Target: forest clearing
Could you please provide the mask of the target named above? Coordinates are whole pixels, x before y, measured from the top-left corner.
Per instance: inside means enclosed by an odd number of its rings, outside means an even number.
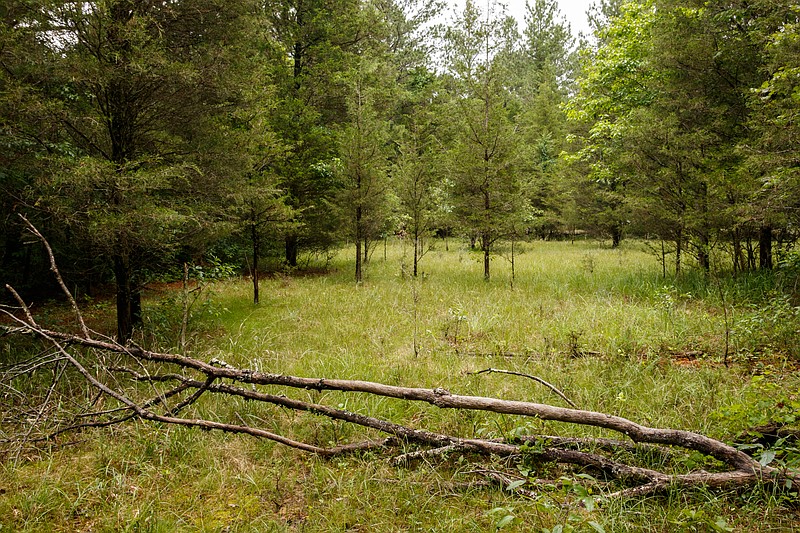
[[[436,241],[421,262],[417,280],[408,275],[409,246],[394,239],[385,247],[377,246],[365,269],[365,282],[354,286],[346,251],[307,272],[274,274],[261,281],[262,303],[253,305],[251,281],[235,278],[194,286],[188,330],[182,333],[184,293],[179,288],[147,292],[144,322],[151,338],[137,341],[209,362],[282,375],[371,381],[399,386],[447,389],[452,393],[568,406],[554,391],[524,376],[545,380],[580,408],[616,415],[653,427],[690,430],[737,446],[765,464],[796,469],[800,460],[796,443],[800,382],[796,313],[780,296],[796,275],[787,270],[717,280],[699,275],[663,278],[656,257],[640,242],[631,241],[615,249],[596,241],[517,243],[513,288],[509,260],[496,255],[495,276],[488,284],[480,277],[483,257],[460,240]],[[119,424],[64,433],[49,441],[31,442],[41,428],[32,429],[17,447],[5,445],[0,491],[0,525],[12,531],[485,531],[500,529],[511,531],[791,531],[800,525],[795,487],[762,484],[739,488],[674,487],[641,496],[607,497],[627,486],[592,468],[570,466],[537,459],[535,447],[517,456],[483,456],[461,451],[426,455],[398,466],[390,457],[419,450],[410,441],[388,454],[377,449],[326,458],[258,438],[133,419]],[[263,387],[276,394],[465,438],[494,439],[541,435],[591,439],[621,439],[614,431],[489,412],[448,409],[355,393]],[[375,439],[379,433],[318,415],[236,398],[205,395],[189,405],[184,417],[256,425],[294,440],[325,447]],[[633,447],[614,451],[617,460],[676,473],[720,467],[707,455],[675,449],[669,456]],[[54,375],[44,368],[30,381],[13,382],[34,406],[43,401]],[[89,326],[114,331],[113,317],[104,302],[83,302]],[[72,312],[47,306],[41,327],[64,327]],[[57,419],[72,409],[64,405],[39,419],[46,431],[70,422]],[[786,438],[762,439],[754,431],[769,424],[782,426]],[[26,423],[4,426],[5,435],[25,433]],[[5,341],[4,356],[23,357]],[[478,373],[489,368],[520,374]],[[58,394],[76,393],[74,381]]]
[[[540,531],[798,531],[800,446],[800,5],[782,0],[594,0],[577,33],[557,0],[463,0],[3,0],[0,17],[0,531]]]

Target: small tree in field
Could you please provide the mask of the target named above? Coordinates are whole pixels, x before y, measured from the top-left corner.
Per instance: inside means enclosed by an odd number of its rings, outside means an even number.
[[[425,140],[420,132],[408,132],[398,144],[398,153],[392,169],[392,176],[396,193],[400,202],[402,221],[404,228],[411,240],[413,248],[412,275],[417,277],[419,262],[426,252],[425,239],[432,233],[436,219],[438,205],[442,199],[441,189],[438,187],[440,178],[436,157],[430,144],[431,139]]]
[[[453,182],[453,195],[456,215],[470,234],[477,236],[483,253],[484,279],[490,279],[490,256],[493,244],[504,235],[509,221],[525,206],[522,200],[518,168],[519,138],[512,113],[511,98],[507,88],[512,78],[510,68],[517,37],[515,21],[501,12],[499,16],[494,12],[497,4],[491,4],[485,15],[469,0],[462,14],[447,32],[445,38],[445,49],[452,93],[450,113],[452,121],[454,144],[450,153],[450,172]]]
[[[348,99],[348,120],[339,131],[339,136],[343,187],[340,206],[349,222],[349,235],[355,242],[355,278],[357,282],[363,281],[363,266],[369,241],[375,238],[387,217],[388,173],[387,149],[389,136],[387,123],[379,114],[377,105],[381,97],[379,87],[381,77],[380,64],[365,58],[347,74],[346,82],[350,92]]]
[[[439,220],[439,213],[447,205],[446,186],[443,182],[444,171],[442,142],[440,136],[440,106],[435,97],[438,86],[434,75],[426,70],[418,70],[413,76],[407,90],[403,107],[406,111],[401,117],[404,127],[400,128],[395,146],[396,150],[391,169],[392,186],[399,202],[401,225],[412,241],[413,251],[412,274],[417,277],[419,261],[426,252],[425,241],[432,233]]]

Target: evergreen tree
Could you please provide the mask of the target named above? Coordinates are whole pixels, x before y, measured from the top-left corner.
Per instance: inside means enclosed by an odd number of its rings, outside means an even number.
[[[451,113],[454,128],[450,170],[453,182],[453,201],[457,215],[465,230],[478,240],[483,253],[484,279],[490,279],[490,257],[494,243],[509,232],[515,220],[525,211],[518,171],[519,157],[519,139],[515,130],[512,101],[508,88],[513,80],[511,68],[518,36],[515,22],[495,3],[490,4],[485,14],[469,0],[454,27],[448,28],[445,38],[445,48],[448,71],[452,81]]]
[[[569,24],[561,14],[556,0],[535,0],[534,4],[526,3],[525,27],[517,66],[518,86],[516,93],[520,108],[517,120],[520,133],[524,140],[522,165],[520,171],[524,179],[533,217],[533,230],[543,238],[560,232],[563,222],[562,212],[565,206],[565,184],[563,178],[563,163],[558,156],[566,147],[567,119],[563,106],[571,90],[574,75],[575,61],[574,41]]]
[[[442,143],[443,139],[441,117],[442,104],[437,94],[441,87],[434,74],[424,70],[418,70],[410,80],[403,101],[403,110],[395,142],[395,152],[391,169],[392,186],[399,203],[401,226],[410,239],[413,247],[412,262],[412,275],[417,277],[419,269],[419,262],[427,251],[425,243],[442,220],[441,213],[448,209],[447,187],[442,182],[444,167]]]
[[[350,68],[355,58],[353,53],[368,34],[368,29],[361,24],[361,3],[354,0],[285,0],[267,8],[267,14],[277,47],[271,62],[273,69],[271,79],[275,81],[278,101],[273,117],[272,127],[286,147],[285,157],[273,161],[271,169],[279,178],[280,186],[293,213],[293,219],[284,236],[285,260],[290,267],[297,266],[299,250],[328,248],[338,240],[342,221],[332,217],[340,185],[337,181],[335,168],[338,155],[338,145],[334,129],[346,119],[345,89],[340,82],[339,75]]]
[[[34,132],[42,121],[51,124],[42,152],[47,160],[28,192],[30,206],[43,209],[110,263],[116,285],[117,333],[121,341],[128,340],[141,315],[141,289],[148,271],[158,268],[181,247],[189,252],[203,248],[211,226],[209,207],[218,203],[221,177],[232,170],[218,127],[242,101],[237,85],[250,66],[241,47],[251,33],[255,6],[246,1],[186,0],[168,3],[148,1],[107,0],[96,2],[29,2],[14,21],[5,21],[20,42],[39,43],[34,47],[16,48],[17,57],[3,76],[26,95],[31,113],[20,117],[16,130]]]
[[[350,226],[349,235],[355,243],[355,280],[360,283],[363,279],[363,266],[367,259],[369,242],[378,236],[387,218],[387,202],[389,187],[387,174],[389,133],[388,123],[379,111],[384,100],[381,90],[384,86],[385,73],[380,71],[382,64],[363,56],[357,67],[349,71],[347,83],[350,89],[348,100],[348,120],[344,123],[339,132],[342,173],[344,183],[340,205]]]

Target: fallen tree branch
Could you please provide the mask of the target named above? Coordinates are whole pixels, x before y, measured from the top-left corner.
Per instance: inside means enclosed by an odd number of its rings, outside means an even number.
[[[132,412],[130,408],[124,407],[104,411],[91,413],[83,413],[76,416],[76,418],[96,418],[111,414],[122,412],[129,413],[120,417],[104,420],[98,420],[76,424],[61,428],[49,434],[37,439],[33,439],[32,442],[39,442],[52,440],[64,433],[78,431],[82,429],[108,427],[126,422],[136,417],[136,414]],[[162,403],[167,399],[178,394],[191,387],[187,384],[182,384],[170,390],[142,403],[142,407],[146,409],[158,403]]]
[[[456,395],[442,388],[429,389],[397,386],[367,381],[298,377],[227,367],[218,367],[187,356],[149,351],[137,346],[124,347],[119,345],[47,330],[38,330],[39,334],[51,340],[58,338],[70,344],[128,354],[132,357],[152,362],[173,364],[188,369],[200,371],[208,377],[222,378],[255,385],[278,385],[309,390],[326,391],[357,392],[398,399],[423,402],[442,408],[489,411],[494,413],[534,417],[541,419],[608,429],[625,435],[635,442],[677,446],[707,454],[735,468],[768,474],[775,470],[763,466],[746,454],[729,445],[697,433],[683,430],[650,428],[621,417],[599,412],[557,407],[544,404],[475,396]]]
[[[205,380],[195,380],[179,374],[148,375],[121,368],[135,380],[154,382],[177,381],[189,388],[269,403],[298,411],[305,411],[373,429],[407,441],[446,450],[505,456],[532,453],[543,460],[592,468],[612,478],[639,485],[644,493],[660,490],[671,485],[705,485],[713,487],[741,486],[764,481],[796,480],[796,475],[761,465],[749,456],[719,441],[689,431],[649,428],[620,417],[596,412],[554,407],[549,405],[481,397],[454,395],[443,389],[420,389],[353,380],[333,380],[296,377],[238,369],[229,365],[211,364],[185,356],[148,351],[138,346],[126,347],[67,334],[34,328],[35,332],[64,349],[56,338],[61,338],[63,343],[128,354],[134,359],[176,365],[186,370],[198,370],[206,376]],[[522,450],[518,444],[456,437],[413,428],[356,413],[253,390],[251,385],[280,385],[303,389],[369,393],[387,397],[426,402],[442,408],[476,409],[614,429],[630,437],[635,442],[677,446],[705,453],[730,466],[734,470],[718,473],[703,472],[683,475],[670,475],[654,470],[624,464],[596,454],[545,446],[540,450]],[[147,420],[211,430],[246,434],[275,441],[293,448],[327,457],[359,450],[387,446],[385,441],[354,444],[325,448],[296,441],[259,428],[199,419],[189,419],[157,414],[141,406],[130,406],[136,417]],[[213,381],[223,378],[250,385],[246,388]],[[613,448],[615,441],[606,438],[598,443]],[[412,459],[418,456],[406,454],[405,459]],[[546,440],[546,437],[528,437],[532,439]],[[115,399],[124,403],[122,397],[115,395]],[[620,497],[629,494],[618,490]]]
[[[49,243],[39,231],[25,216],[20,213],[19,216],[24,222],[28,230],[41,241],[46,250],[50,264],[50,269],[68,300],[79,324],[84,338],[90,338],[90,332],[85,323],[81,312],[73,296],[66,286],[58,269],[54,255]],[[28,314],[29,318],[32,318],[29,312]]]

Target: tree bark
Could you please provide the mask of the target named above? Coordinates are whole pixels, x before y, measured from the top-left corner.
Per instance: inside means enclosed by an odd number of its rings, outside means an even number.
[[[363,279],[361,246],[362,240],[361,230],[362,220],[362,210],[361,206],[356,206],[356,227],[355,244],[356,248],[355,259],[356,262],[355,267],[355,279],[357,283],[361,283]]]
[[[622,230],[618,226],[614,226],[611,231],[612,241],[612,248],[617,249],[621,243],[622,237]]]
[[[113,259],[113,265],[116,287],[117,338],[120,343],[125,344],[131,339],[134,325],[134,309],[132,305],[133,295],[131,279],[131,273],[127,258],[121,255],[116,255]]]
[[[707,273],[710,272],[710,257],[709,253],[710,243],[708,234],[706,231],[702,231],[700,235],[700,242],[698,252],[698,262],[702,270]]]
[[[297,235],[293,234],[285,235],[285,260],[288,266],[293,267],[297,267],[298,255],[298,239]]]
[[[765,225],[760,228],[759,233],[759,268],[762,270],[769,270],[773,268],[773,257],[772,250],[773,232],[771,226]]]
[[[483,195],[484,204],[483,206],[486,219],[484,229],[481,234],[481,244],[484,255],[484,281],[490,281],[490,252],[491,240],[490,235],[491,227],[490,223],[491,213],[491,199],[489,190],[484,188]]]
[[[481,238],[482,244],[483,253],[484,273],[484,281],[490,281],[490,242],[488,234],[484,233]]]
[[[251,236],[253,248],[253,269],[252,273],[253,287],[253,299],[255,305],[259,304],[259,266],[260,244],[257,227],[254,219],[251,225]]]
[[[742,247],[741,237],[739,228],[735,228],[732,235],[733,259],[733,266],[734,276],[745,270],[745,264]]]
[[[414,249],[413,256],[413,277],[417,278],[418,274],[418,270],[419,252],[420,242],[419,235],[415,232],[413,245]]]

